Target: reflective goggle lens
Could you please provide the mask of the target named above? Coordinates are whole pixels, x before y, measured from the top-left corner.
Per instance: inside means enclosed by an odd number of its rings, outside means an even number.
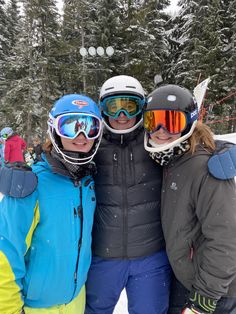
[[[95,117],[87,115],[81,115],[77,114],[75,115],[65,115],[59,116],[56,122],[57,123],[56,128],[58,135],[61,136],[72,139],[76,137],[81,132],[89,139],[94,139],[98,137],[100,132],[100,120]]]
[[[180,133],[184,131],[187,125],[187,121],[185,113],[180,111],[172,110],[152,110],[148,111],[144,111],[144,127],[148,133],[152,133],[156,131],[159,127],[161,127],[165,128],[168,132],[172,134],[176,134]]]
[[[139,113],[141,112],[142,105],[143,103],[141,99],[137,97],[133,96],[117,96],[113,97],[110,97],[106,99],[102,102],[104,113],[109,116],[115,118],[113,117],[118,117],[121,111],[124,111],[129,117],[133,117]]]

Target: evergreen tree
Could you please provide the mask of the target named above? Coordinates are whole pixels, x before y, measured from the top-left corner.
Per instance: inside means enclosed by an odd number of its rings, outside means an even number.
[[[0,96],[1,98],[4,94],[7,87],[5,77],[5,62],[7,57],[9,53],[9,38],[10,36],[8,30],[8,21],[6,13],[5,5],[5,1],[4,0],[0,0],[0,70],[1,68],[0,75]]]
[[[21,33],[13,50],[14,54],[11,58],[9,65],[9,76],[13,77],[14,73],[15,79],[11,81],[11,87],[3,100],[4,108],[8,113],[12,111],[11,115],[15,129],[17,128],[20,133],[26,135],[29,140],[33,130],[45,133],[48,110],[52,103],[60,94],[58,90],[57,75],[56,55],[58,47],[58,33],[57,14],[55,1],[51,0],[26,0],[24,3],[24,18],[22,24]]]
[[[62,47],[60,59],[61,77],[61,82],[63,90],[68,93],[69,92],[86,93],[93,97],[95,96],[95,88],[89,83],[93,81],[92,74],[88,73],[87,67],[92,68],[97,65],[94,58],[90,64],[86,64],[89,62],[87,56],[83,58],[80,54],[80,49],[83,47],[87,48],[94,45],[96,41],[95,38],[95,23],[97,19],[96,14],[96,8],[97,6],[96,1],[74,0],[71,1],[65,0],[64,5],[64,11],[62,27],[62,34],[61,47]]]
[[[99,89],[105,80],[111,76],[121,74],[120,69],[123,62],[123,53],[120,47],[122,40],[121,33],[122,35],[122,30],[121,25],[123,22],[120,18],[120,8],[118,0],[102,0],[98,1],[97,10],[97,23],[94,25],[95,29],[95,47],[104,47],[104,54],[101,56],[96,55],[96,70],[95,76],[97,88]],[[112,46],[115,52],[113,56],[108,56],[106,52],[106,47]],[[97,90],[97,96],[99,91]]]

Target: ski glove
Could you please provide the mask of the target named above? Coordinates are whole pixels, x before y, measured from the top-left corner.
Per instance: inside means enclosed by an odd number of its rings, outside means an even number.
[[[213,177],[214,177],[221,180],[225,180],[233,178],[236,176],[236,146],[232,143],[227,142],[223,141],[217,141],[215,142],[216,146],[216,149],[212,157],[211,156],[208,162],[208,167],[209,171]]]
[[[217,301],[218,300],[203,296],[199,293],[195,291],[191,291],[189,296],[189,300],[188,305],[184,309],[182,312],[182,314],[213,314],[216,308],[217,302]]]
[[[12,163],[0,169],[0,192],[5,195],[17,198],[22,198],[27,196],[34,192],[37,187],[37,176],[32,172],[30,167],[23,163]]]

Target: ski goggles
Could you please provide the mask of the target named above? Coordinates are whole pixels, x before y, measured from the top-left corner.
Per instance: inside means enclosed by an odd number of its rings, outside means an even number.
[[[144,111],[143,121],[145,130],[150,134],[154,133],[156,131],[161,127],[162,127],[168,132],[171,134],[178,134],[183,132],[186,128],[188,124],[193,122],[193,121],[197,120],[198,116],[198,114],[197,109],[190,113],[186,113],[182,111],[175,110],[171,110],[153,109],[155,110],[150,110]]]
[[[91,140],[94,139],[98,138],[101,132],[102,127],[102,123],[100,119],[95,116],[91,115],[87,115],[83,113],[67,113],[69,114],[65,114],[61,115],[54,119],[53,124],[57,134],[61,137],[69,139],[73,139],[77,137],[80,133],[83,133],[86,138]]]
[[[142,110],[142,108],[144,104],[144,99],[142,99],[136,96],[127,95],[124,95],[120,96],[112,96],[104,99],[101,103],[101,104],[104,114],[108,116],[116,119],[122,111],[128,118],[132,118],[139,114]]]

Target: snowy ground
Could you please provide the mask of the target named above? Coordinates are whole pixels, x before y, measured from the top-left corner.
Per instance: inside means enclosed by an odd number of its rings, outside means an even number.
[[[127,299],[125,291],[122,291],[120,298],[114,311],[113,314],[128,314],[127,307]],[[219,135],[215,136],[215,138],[229,141],[230,142],[232,142],[236,144],[236,133],[232,133],[232,134],[223,135]]]

